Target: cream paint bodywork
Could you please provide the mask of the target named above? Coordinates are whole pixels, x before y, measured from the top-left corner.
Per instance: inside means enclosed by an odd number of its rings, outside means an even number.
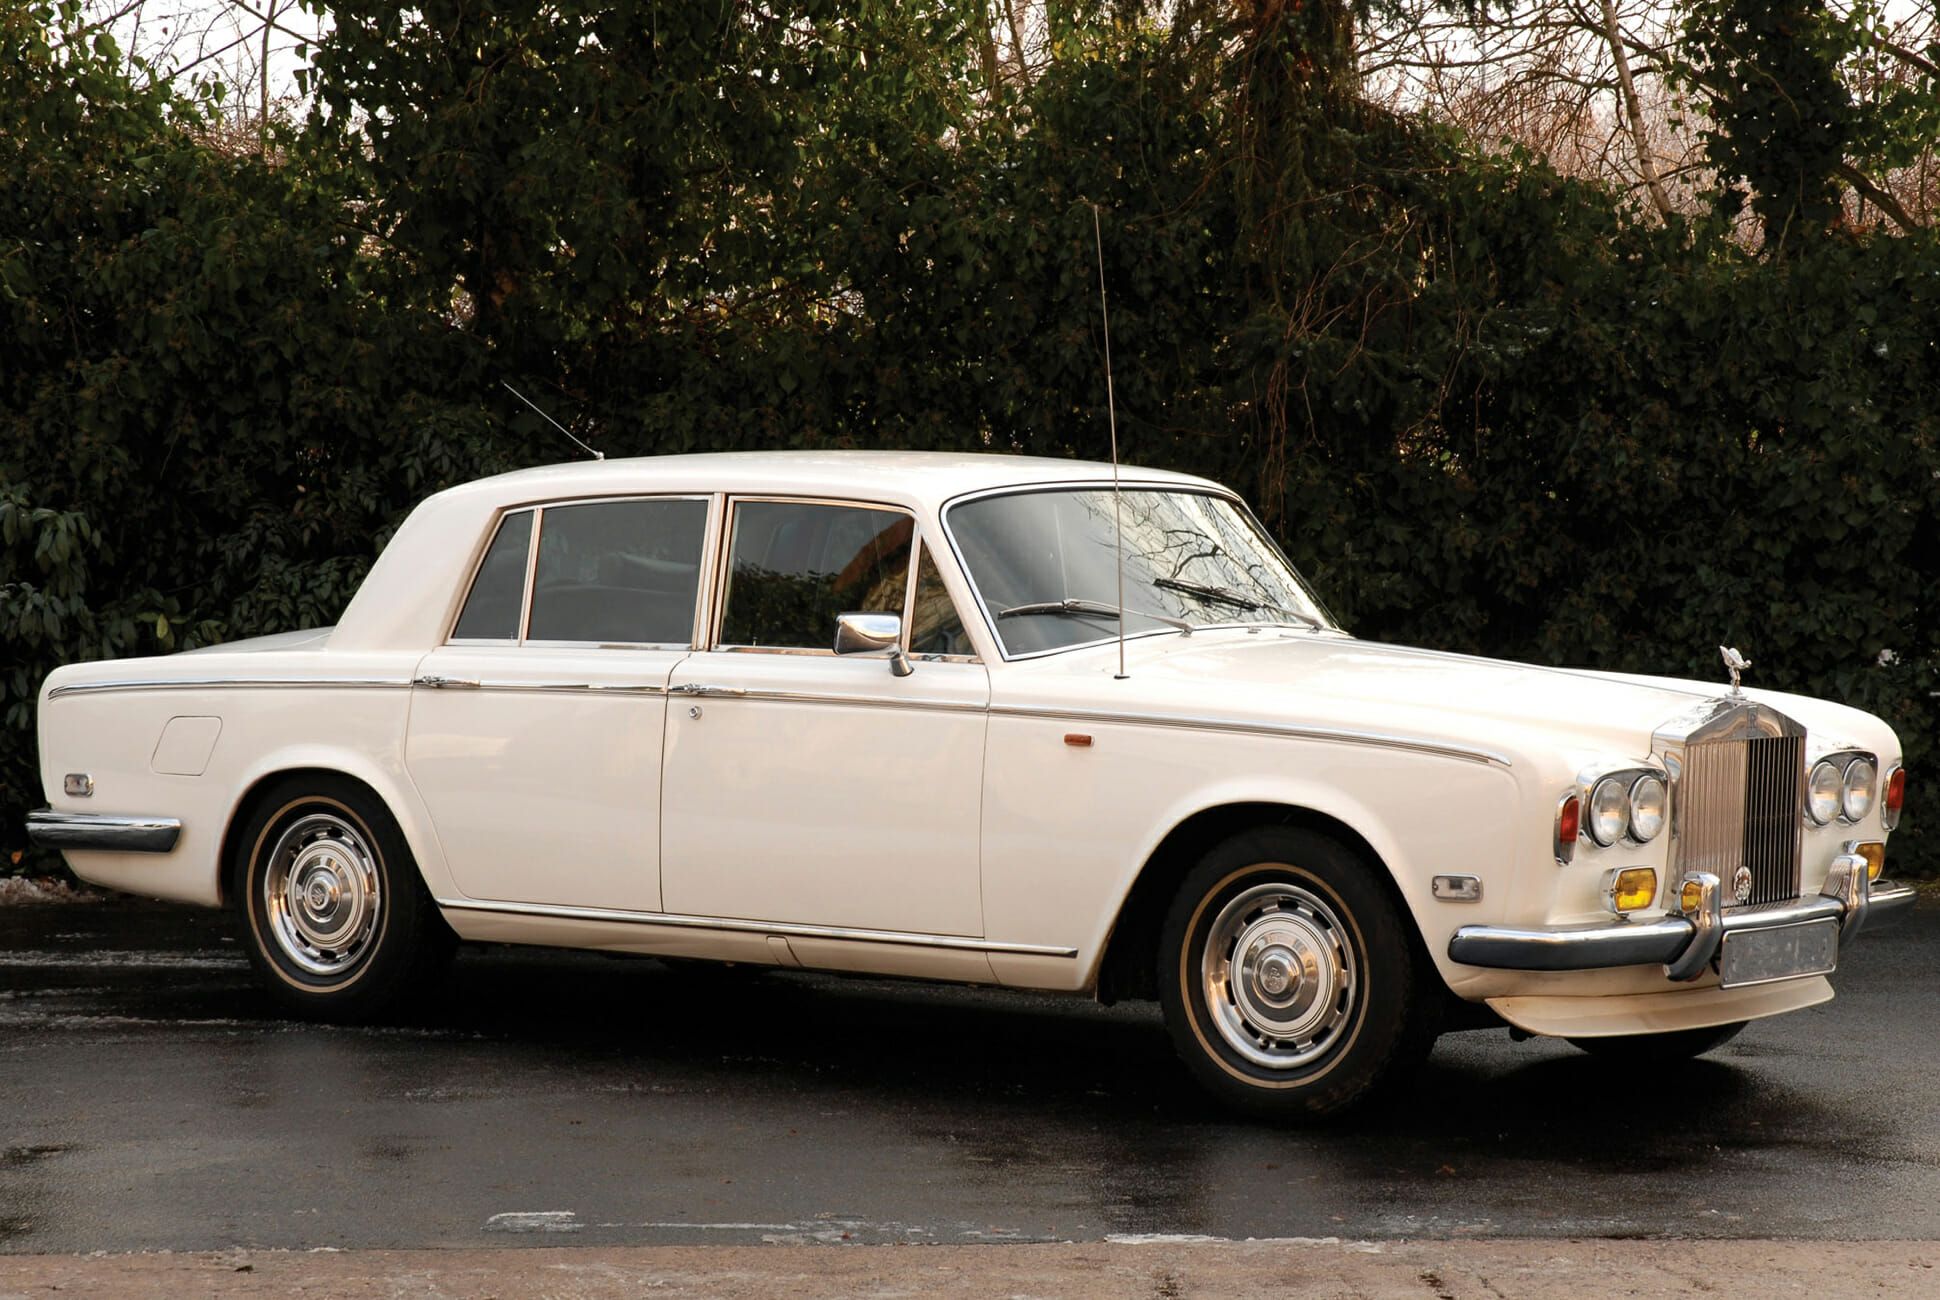
[[[1244,803],[1300,808],[1364,842],[1394,883],[1448,987],[1539,1033],[1636,1033],[1771,1014],[1830,996],[1823,979],[1739,991],[1669,983],[1656,966],[1555,974],[1486,970],[1452,963],[1447,940],[1463,924],[1555,925],[1606,920],[1601,882],[1615,866],[1667,866],[1668,835],[1645,847],[1580,844],[1574,862],[1558,867],[1550,843],[1557,800],[1588,765],[1649,761],[1653,729],[1721,686],[1524,666],[1358,641],[1338,633],[1230,628],[1132,638],[1122,681],[1112,643],[1007,662],[980,616],[943,524],[951,500],[1011,485],[1107,481],[1110,467],[1003,457],[814,453],[685,457],[551,467],[468,484],[426,500],[398,532],[336,627],[161,658],[69,666],[51,675],[41,695],[42,782],[56,811],[176,816],[183,836],[170,854],[70,853],[78,876],[116,889],[209,905],[223,902],[221,846],[240,805],[258,781],[301,768],[342,772],[370,786],[394,814],[430,891],[463,937],[1076,990],[1093,988],[1124,899],[1165,836],[1197,812]],[[978,651],[979,664],[922,663],[900,680],[881,661],[757,653],[441,646],[499,512],[542,501],[663,493],[803,496],[896,505],[913,512]],[[1824,701],[1746,690],[1808,726],[1810,752],[1854,746],[1898,762],[1899,742],[1879,718]],[[1884,838],[1877,809],[1859,825],[1807,829],[1803,887],[1815,891],[1845,839]],[[1435,874],[1472,874],[1484,882],[1479,902],[1440,901],[1429,888]],[[497,691],[412,688],[425,673],[498,682]],[[1125,483],[1212,487],[1182,476],[1127,469]],[[749,693],[712,699],[661,691],[708,684]],[[91,773],[93,798],[64,795],[66,772]]]

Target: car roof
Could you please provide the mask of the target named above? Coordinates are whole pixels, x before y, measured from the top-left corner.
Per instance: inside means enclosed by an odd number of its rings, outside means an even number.
[[[1110,480],[1113,470],[1109,463],[997,454],[903,451],[811,450],[713,453],[583,461],[535,467],[482,479],[451,490],[455,493],[490,495],[505,503],[631,493],[706,492],[820,494],[890,500],[920,499],[933,505],[963,494],[1014,485]],[[1125,465],[1120,472],[1125,481],[1218,487],[1204,478]]]

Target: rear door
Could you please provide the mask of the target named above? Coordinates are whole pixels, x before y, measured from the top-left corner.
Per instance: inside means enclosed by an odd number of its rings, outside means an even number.
[[[669,675],[694,643],[712,500],[706,497],[641,497],[557,503],[506,513],[497,526],[448,641],[419,664],[407,737],[406,765],[428,808],[458,887],[471,899],[644,911],[659,911],[659,791]]]

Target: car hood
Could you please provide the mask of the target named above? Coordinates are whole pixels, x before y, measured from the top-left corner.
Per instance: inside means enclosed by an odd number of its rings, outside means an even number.
[[[1049,671],[1022,674],[1028,704],[1047,708],[1062,690],[1092,705],[1145,714],[1190,716],[1204,720],[1318,726],[1380,732],[1506,753],[1526,750],[1533,744],[1550,751],[1606,752],[1641,758],[1650,754],[1652,734],[1664,723],[1725,692],[1723,686],[1537,666],[1303,632],[1243,632],[1216,630],[1185,637],[1145,637],[1129,642],[1128,680],[1116,681],[1116,647],[1095,648],[1030,662]]]

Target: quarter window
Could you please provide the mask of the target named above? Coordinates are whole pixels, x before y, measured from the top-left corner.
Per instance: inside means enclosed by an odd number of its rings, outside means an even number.
[[[914,595],[909,640],[909,653],[919,655],[971,656],[975,654],[953,600],[944,586],[932,557],[930,548],[926,543],[920,552],[916,590]]]
[[[533,513],[527,510],[504,516],[475,577],[452,636],[458,640],[514,640],[518,639]]]
[[[830,649],[838,614],[851,611],[901,613],[904,608],[914,527],[911,517],[901,512],[874,508],[791,502],[745,501],[736,503],[720,642],[731,646]]]
[[[687,644],[691,643],[708,506],[703,499],[644,499],[548,507],[543,512],[527,636],[529,640],[613,644]]]

